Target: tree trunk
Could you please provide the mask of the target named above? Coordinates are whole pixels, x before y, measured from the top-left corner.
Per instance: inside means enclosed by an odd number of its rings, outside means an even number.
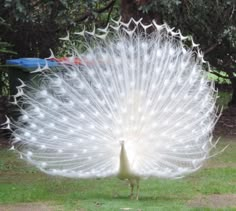
[[[232,78],[231,81],[233,91],[231,92],[233,92],[232,95],[231,101],[229,102],[229,106],[232,107],[236,107],[236,78]]]
[[[131,19],[129,18],[133,18],[136,20],[143,18],[142,22],[145,24],[149,24],[155,19],[158,24],[161,24],[163,22],[162,19],[159,14],[151,12],[145,13],[144,13],[140,10],[139,9],[140,5],[145,3],[145,0],[121,0],[121,11],[122,21],[127,22]]]

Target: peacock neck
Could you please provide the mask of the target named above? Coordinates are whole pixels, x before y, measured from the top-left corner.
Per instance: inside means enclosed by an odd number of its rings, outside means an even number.
[[[132,177],[132,173],[131,172],[128,158],[126,148],[125,150],[125,145],[124,141],[121,142],[120,159],[120,164],[118,176],[121,179],[126,179]]]

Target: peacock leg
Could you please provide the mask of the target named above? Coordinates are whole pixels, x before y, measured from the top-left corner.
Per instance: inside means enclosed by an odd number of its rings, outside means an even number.
[[[132,179],[128,179],[128,180],[130,184],[131,190],[130,194],[130,198],[133,199],[134,191],[134,183]]]
[[[136,179],[137,191],[136,196],[136,200],[139,200],[139,190],[140,188],[139,183],[139,179]]]

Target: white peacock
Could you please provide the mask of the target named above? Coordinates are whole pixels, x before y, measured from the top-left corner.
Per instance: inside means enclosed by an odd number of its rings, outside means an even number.
[[[13,144],[22,157],[47,174],[76,178],[101,178],[111,176],[117,176],[121,179],[128,179],[131,186],[131,196],[134,196],[134,186],[137,185],[136,199],[139,197],[139,179],[145,177],[168,178],[172,179],[182,177],[199,169],[208,157],[210,150],[214,147],[212,131],[217,120],[215,104],[216,100],[216,94],[213,83],[208,81],[204,68],[207,63],[203,60],[203,56],[191,37],[184,37],[179,31],[175,32],[167,25],[157,25],[155,21],[148,25],[144,25],[141,20],[137,21],[131,19],[128,24],[121,21],[114,21],[104,29],[99,29],[89,32],[84,30],[78,33],[86,49],[83,53],[79,53],[74,47],[70,63],[62,64],[63,71],[52,71],[48,74],[43,74],[42,84],[37,89],[23,83],[18,88],[18,93],[15,98],[20,96],[21,104],[20,108],[22,115],[18,122],[12,122],[13,131]],[[193,42],[192,47],[186,47],[185,42],[186,38]],[[81,61],[82,65],[72,63],[75,57]],[[36,70],[44,71],[47,67]],[[151,28],[151,33],[145,33]]]

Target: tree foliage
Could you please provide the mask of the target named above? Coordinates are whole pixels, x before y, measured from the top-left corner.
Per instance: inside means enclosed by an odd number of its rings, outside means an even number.
[[[47,57],[49,54],[49,48],[55,50],[58,46],[59,39],[58,38],[65,35],[67,30],[80,29],[82,24],[89,25],[95,23],[101,26],[106,25],[107,22],[111,14],[114,10],[115,0],[96,1],[92,0],[82,0],[78,1],[72,0],[60,0],[56,1],[50,0],[31,0],[27,1],[19,0],[2,0],[0,3],[0,29],[1,33],[0,36],[2,39],[14,44],[16,50],[21,57],[30,57],[34,56],[41,57]]]

